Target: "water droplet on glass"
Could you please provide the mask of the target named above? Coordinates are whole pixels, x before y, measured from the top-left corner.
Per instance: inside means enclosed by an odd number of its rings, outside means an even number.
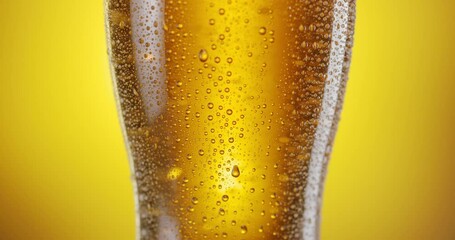
[[[219,214],[222,216],[226,215],[225,214],[225,210],[221,208],[219,210]]]
[[[232,170],[231,175],[236,178],[240,176],[240,170],[238,166],[236,165],[235,165]]]
[[[263,35],[266,34],[267,31],[265,27],[261,27],[260,29],[259,27],[259,34]]]
[[[200,61],[205,62],[208,60],[208,54],[206,50],[205,49],[201,49],[199,53],[199,57]]]
[[[241,232],[242,234],[246,234],[248,231],[247,227],[248,226],[245,225],[241,226]]]
[[[198,205],[198,198],[194,197],[192,199],[192,203],[196,205],[197,203]]]
[[[199,153],[200,156],[203,156],[204,154],[204,150],[200,149],[198,153]]]
[[[227,195],[223,195],[222,198],[223,201],[226,202],[229,200],[229,196]]]

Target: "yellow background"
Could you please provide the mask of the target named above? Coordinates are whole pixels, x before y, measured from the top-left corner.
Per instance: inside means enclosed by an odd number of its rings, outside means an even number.
[[[117,117],[109,75],[105,41],[102,0],[57,1],[53,0],[0,0],[0,239],[10,240],[23,239],[134,239],[133,199],[125,150]],[[452,0],[359,0],[354,55],[345,106],[327,181],[323,213],[322,240],[365,239],[397,240],[406,239],[455,239],[455,161],[451,153],[455,150],[455,128],[451,125],[455,120],[455,16],[453,12],[455,4]]]

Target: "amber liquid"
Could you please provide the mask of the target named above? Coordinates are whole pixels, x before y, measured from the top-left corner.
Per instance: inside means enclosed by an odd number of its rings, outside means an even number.
[[[329,132],[327,144],[319,150],[327,160],[341,102],[350,58],[354,1],[235,1],[190,0],[186,1],[111,0],[107,2],[111,60],[116,88],[137,188],[140,239],[300,239],[317,239],[317,233],[304,233],[305,224],[317,225],[318,216],[305,217],[305,211],[316,206],[306,206],[305,199],[312,160],[319,131]],[[327,106],[335,110],[324,129],[319,130],[322,113]],[[334,79],[339,82],[333,99],[327,99],[328,82]],[[335,6],[339,2],[345,3],[345,12],[339,13]],[[337,14],[344,14],[343,26],[337,26]],[[334,33],[345,35],[340,42],[334,43]],[[341,56],[336,56],[335,47],[344,49]],[[336,31],[336,27],[347,31]]]

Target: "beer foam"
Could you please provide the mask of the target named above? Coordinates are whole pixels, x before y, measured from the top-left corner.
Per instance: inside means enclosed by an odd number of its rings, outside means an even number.
[[[164,65],[165,65],[164,48],[164,0],[131,0],[131,14],[132,36],[137,77],[140,85],[140,93],[149,123],[163,112],[166,101],[167,95],[165,82],[166,76]]]
[[[348,34],[349,14],[349,4],[350,0],[335,0],[333,13],[334,19],[332,26],[332,37],[330,57],[321,113],[319,119],[319,123],[316,130],[315,139],[310,160],[307,184],[304,195],[305,203],[303,235],[305,240],[314,240],[319,239],[319,231],[320,213],[322,193],[326,168],[326,155],[331,149],[327,149],[330,144],[332,126],[334,122],[338,101],[339,92],[343,77],[343,70],[347,38]]]

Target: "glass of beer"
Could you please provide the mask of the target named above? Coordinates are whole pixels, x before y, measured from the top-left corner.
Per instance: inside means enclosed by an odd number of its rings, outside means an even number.
[[[117,102],[133,175],[137,216],[137,240],[158,239],[295,239],[314,240],[319,238],[320,209],[325,175],[343,99],[349,68],[353,38],[356,0],[106,0],[107,35],[111,68]]]

